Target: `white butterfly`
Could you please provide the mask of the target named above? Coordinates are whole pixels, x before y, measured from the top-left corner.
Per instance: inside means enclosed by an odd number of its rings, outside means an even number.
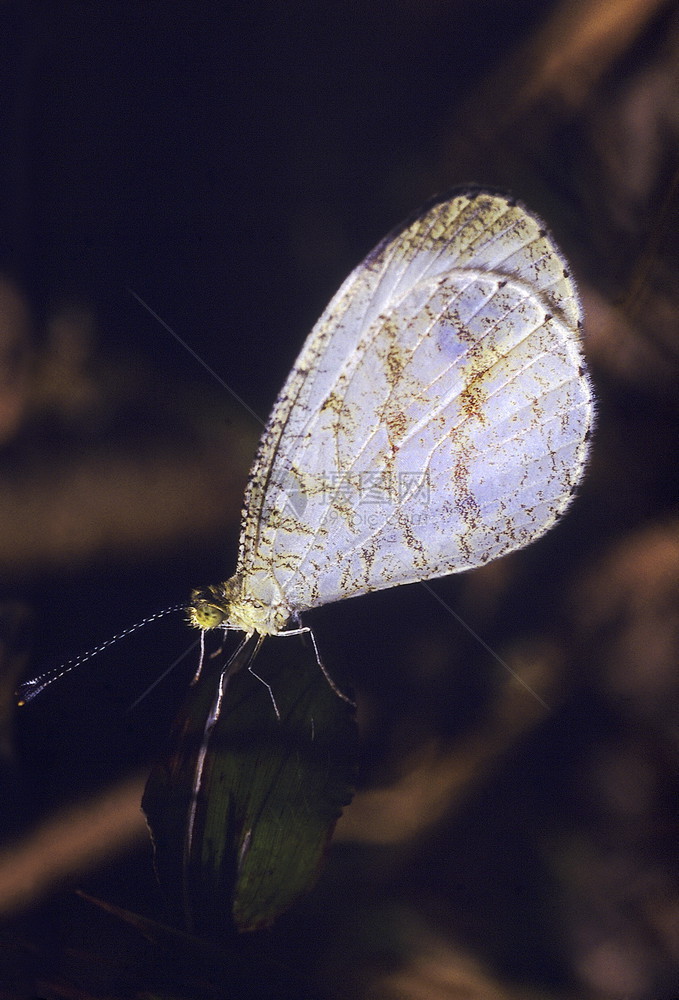
[[[263,636],[299,631],[300,614],[310,608],[384,588],[437,577],[478,566],[529,543],[549,529],[566,508],[584,471],[593,416],[593,398],[581,351],[581,315],[577,294],[565,261],[538,219],[508,197],[480,190],[459,192],[426,208],[397,232],[387,236],[347,278],[310,334],[276,402],[262,438],[246,492],[236,573],[223,584],[194,591],[188,611],[191,623],[202,629],[220,627]]]

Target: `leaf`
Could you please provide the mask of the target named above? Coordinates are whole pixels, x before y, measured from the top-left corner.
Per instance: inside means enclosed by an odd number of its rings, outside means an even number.
[[[199,681],[191,690],[173,730],[171,750],[166,760],[154,767],[142,803],[154,840],[158,877],[176,911],[182,912],[189,931],[218,940],[234,930],[252,930],[267,926],[315,883],[326,848],[341,810],[351,799],[356,757],[356,733],[352,710],[330,687],[311,650],[290,638],[266,640],[253,667],[258,677],[241,668],[250,662],[257,641],[253,637],[231,662],[220,710],[218,706],[221,671],[208,659]]]

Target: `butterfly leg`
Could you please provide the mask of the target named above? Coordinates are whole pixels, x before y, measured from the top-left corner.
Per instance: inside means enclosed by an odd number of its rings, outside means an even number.
[[[333,692],[343,701],[355,708],[357,704],[342,691],[336,684],[326,669],[321,659],[315,637],[311,628],[307,626],[283,631],[277,634],[283,636],[290,636],[306,634],[310,637],[313,647],[317,663],[327,682]]]
[[[200,629],[200,652],[198,665],[191,683],[192,686],[196,684],[201,675],[206,656],[205,643],[205,634],[206,630]],[[215,659],[222,654],[224,647],[222,643],[216,650],[208,655],[209,660]],[[247,634],[243,641],[238,647],[235,654],[231,658],[232,661],[240,652],[249,637]],[[229,631],[242,631],[232,626],[221,626],[225,635]]]
[[[248,663],[248,672],[261,683],[266,687],[269,693],[277,719],[280,723],[281,717],[271,685],[253,669],[253,663],[257,653],[263,641],[264,636],[258,636],[257,643]]]
[[[205,631],[201,629],[199,639],[200,646],[199,647],[199,658],[197,668],[191,682],[191,686],[195,685],[199,679],[202,671],[205,655]]]

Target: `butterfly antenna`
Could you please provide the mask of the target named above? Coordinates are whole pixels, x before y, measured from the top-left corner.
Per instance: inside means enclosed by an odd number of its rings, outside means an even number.
[[[58,666],[24,682],[18,687],[16,694],[19,706],[23,706],[36,697],[47,687],[76,668],[111,646],[119,640],[127,636],[141,628],[165,616],[185,609],[184,603],[163,609],[148,616],[134,625],[123,630],[90,650],[71,659]]]

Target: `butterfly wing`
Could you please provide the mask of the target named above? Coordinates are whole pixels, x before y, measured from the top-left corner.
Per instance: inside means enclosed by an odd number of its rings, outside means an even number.
[[[459,193],[426,209],[403,228],[383,240],[343,284],[312,331],[274,407],[257,455],[246,496],[238,567],[246,589],[254,593],[273,577],[290,607],[299,611],[369,591],[435,577],[476,566],[523,546],[546,531],[566,507],[584,470],[594,404],[580,349],[580,307],[565,262],[542,224],[520,205],[500,195],[479,191]]]

